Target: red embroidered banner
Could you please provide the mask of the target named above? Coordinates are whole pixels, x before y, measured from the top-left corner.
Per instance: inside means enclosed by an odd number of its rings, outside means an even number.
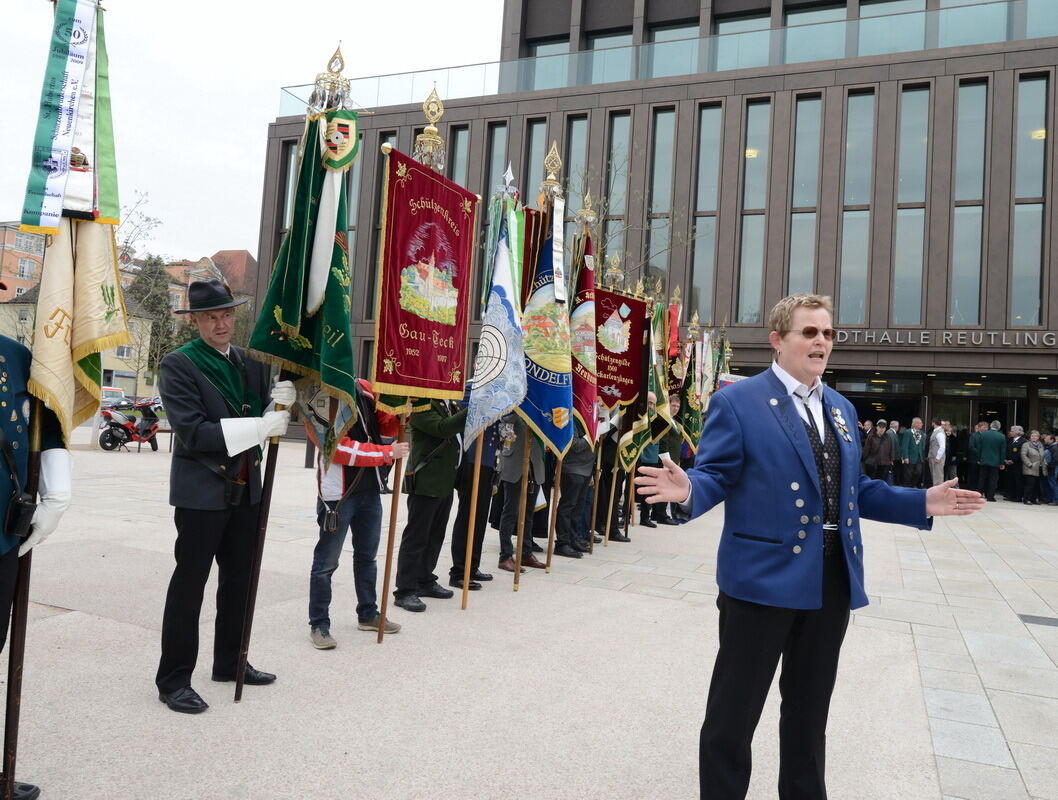
[[[646,356],[643,345],[645,328],[650,319],[646,301],[596,287],[595,293],[596,356],[598,396],[600,404],[609,409],[634,402],[641,391],[645,392],[647,387],[642,384],[643,360]]]
[[[594,444],[597,434],[597,416],[596,407],[598,396],[596,369],[596,333],[594,260],[592,240],[588,235],[585,240],[570,319],[572,363],[573,412],[583,426],[589,440]]]
[[[379,257],[374,378],[375,392],[425,398],[458,399],[463,398],[467,347],[468,314],[471,303],[471,266],[474,243],[477,196],[400,152],[391,150],[386,161],[383,201],[383,241]]]

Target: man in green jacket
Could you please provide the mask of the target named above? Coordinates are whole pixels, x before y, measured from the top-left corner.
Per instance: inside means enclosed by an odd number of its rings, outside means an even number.
[[[928,439],[923,429],[923,422],[921,418],[916,417],[912,420],[910,429],[904,431],[900,449],[903,472],[904,486],[917,489],[922,487],[923,474],[927,451]]]
[[[979,421],[975,426],[973,431],[968,438],[967,449],[967,487],[976,487],[979,482],[979,471],[978,464],[980,457],[980,443],[982,434],[988,429],[988,423],[984,421]]]
[[[978,490],[986,497],[987,501],[996,502],[995,494],[998,482],[999,467],[1003,463],[1007,447],[1006,437],[1002,434],[1000,421],[996,420],[991,423],[990,429],[982,433],[979,442],[978,469]]]
[[[465,425],[466,409],[456,410],[455,405],[447,401],[431,400],[428,409],[413,413],[409,420],[413,440],[409,462],[409,475],[406,482],[408,517],[402,536],[396,574],[395,604],[409,611],[420,612],[427,608],[421,597],[446,599],[452,597],[452,591],[440,585],[434,572],[444,540],[453,500],[454,487],[462,454],[461,435]]]

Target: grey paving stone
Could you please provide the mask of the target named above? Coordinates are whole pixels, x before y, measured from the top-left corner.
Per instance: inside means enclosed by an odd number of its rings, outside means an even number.
[[[1055,666],[1037,642],[1032,639],[1002,634],[988,633],[972,630],[963,630],[963,636],[969,653],[977,663],[999,663],[1046,669]]]
[[[600,589],[609,589],[619,591],[629,584],[629,581],[601,578],[584,577],[579,580],[576,585]]]
[[[924,688],[923,692],[929,717],[964,722],[993,727],[998,727],[988,699],[985,695],[939,688]]]
[[[999,729],[950,720],[931,718],[930,722],[935,754],[939,756],[1002,767],[1013,768],[1015,765],[1002,734]]]
[[[955,654],[966,654],[967,650],[965,644],[959,639],[937,637],[915,634],[915,640],[916,648],[921,651],[928,651],[941,652]]]
[[[853,623],[860,626],[890,631],[898,633],[910,634],[911,630],[910,624],[906,622],[878,617],[874,617],[861,614],[857,611],[852,614]]]
[[[939,638],[958,639],[961,643],[962,639],[961,632],[955,628],[947,628],[918,624],[912,624],[912,629],[915,634]]]
[[[985,689],[979,677],[974,674],[958,672],[927,667],[920,669],[923,687],[942,689],[985,695]]]
[[[989,688],[1058,699],[1058,668],[1050,669],[1039,669],[1009,664],[984,663],[977,665],[982,684]]]
[[[715,581],[687,579],[678,582],[672,588],[681,591],[693,592],[707,595],[716,596],[719,591]]]
[[[634,593],[649,596],[675,600],[681,600],[687,593],[668,588],[632,583],[625,587],[620,591]]]
[[[920,667],[926,667],[966,673],[976,675],[977,670],[973,661],[968,655],[957,655],[927,651],[918,652],[918,660]]]
[[[1010,748],[1025,784],[1033,798],[1052,800],[1058,797],[1058,750],[1021,743],[1012,743]]]
[[[1028,796],[1022,778],[1017,769],[1013,769],[981,764],[938,756],[937,764],[941,787],[946,796],[964,798],[968,800],[1027,800]]]
[[[622,570],[614,573],[606,577],[606,580],[613,581],[621,581],[627,583],[645,586],[652,586],[664,588],[673,588],[679,581],[679,579],[662,575],[657,575],[652,572],[639,572],[626,570]]]
[[[1008,741],[1036,745],[1058,749],[1058,699],[988,689],[993,708]]]

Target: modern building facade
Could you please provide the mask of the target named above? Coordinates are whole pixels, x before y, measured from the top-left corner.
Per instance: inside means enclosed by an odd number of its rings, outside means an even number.
[[[619,256],[631,285],[640,276],[683,291],[685,325],[693,314],[730,337],[736,367],[747,375],[769,364],[766,311],[784,294],[811,290],[834,297],[839,336],[826,380],[852,399],[864,419],[939,415],[965,427],[982,418],[1058,430],[1058,281],[1055,277],[1054,128],[1058,14],[1052,0],[857,0],[824,4],[799,0],[505,0],[501,62],[353,81],[353,97],[376,113],[361,117],[362,151],[350,176],[349,233],[355,339],[365,371],[371,360],[383,141],[408,153],[424,122],[420,105],[435,82],[448,110],[439,126],[449,145],[448,176],[484,196],[495,189],[509,160],[525,196],[535,196],[549,142],[559,143],[571,215],[588,190],[597,201],[603,256]],[[289,87],[282,92],[281,116],[270,126],[259,255],[271,265],[289,217],[296,150],[308,87]],[[267,284],[268,270],[261,270],[259,297]]]

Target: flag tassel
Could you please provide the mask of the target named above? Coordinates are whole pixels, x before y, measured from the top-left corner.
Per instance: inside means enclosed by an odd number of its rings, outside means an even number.
[[[403,474],[404,459],[400,458],[395,461],[392,473],[393,481],[387,539],[387,545],[382,595],[380,605],[380,615],[377,636],[377,644],[383,642],[392,573],[392,565],[395,542],[395,532]],[[407,414],[402,414],[399,418],[399,423],[397,443],[405,442]]]

